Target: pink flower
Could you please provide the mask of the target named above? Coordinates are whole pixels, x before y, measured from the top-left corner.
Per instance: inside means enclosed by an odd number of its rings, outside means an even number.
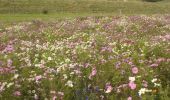
[[[40,75],[38,76],[37,77],[36,75],[35,80],[38,81],[43,78],[42,77],[41,75]]]
[[[148,82],[144,80],[143,79],[142,84],[144,87],[148,87]]]
[[[13,45],[7,45],[4,51],[5,52],[12,53],[10,52],[14,51]]]
[[[134,82],[130,81],[128,85],[132,90],[136,89],[136,84]]]
[[[135,74],[139,73],[138,72],[138,68],[137,67],[133,67],[132,69],[132,73]]]
[[[118,63],[117,61],[115,65],[116,69],[120,68],[121,62],[119,61]]]
[[[21,96],[21,95],[20,91],[15,91],[14,94],[16,96]]]
[[[11,59],[8,59],[7,62],[7,67],[11,67],[13,62]]]
[[[128,100],[132,100],[132,97],[129,96],[127,99]]]
[[[57,98],[57,96],[53,96],[52,100],[56,100]]]
[[[106,93],[110,93],[113,89],[113,87],[112,86],[108,86],[105,92]]]
[[[106,83],[106,89],[105,93],[110,93],[113,89],[113,87],[109,84],[111,83]]]
[[[91,78],[97,74],[97,72],[96,68],[93,68],[91,74],[89,75],[89,79],[93,79]]]
[[[152,64],[149,66],[153,67],[157,67],[159,65],[155,63],[156,64]]]
[[[167,59],[167,62],[170,62],[170,59]]]
[[[158,63],[160,63],[166,61],[166,59],[164,58],[159,58],[155,61]]]
[[[85,68],[87,68],[91,65],[89,63],[85,63]]]
[[[132,66],[133,64],[133,62],[128,62],[128,64]]]
[[[170,35],[165,35],[164,38],[167,38],[165,39],[170,40]]]
[[[95,76],[97,72],[96,68],[93,68],[92,71],[91,75],[94,76]]]

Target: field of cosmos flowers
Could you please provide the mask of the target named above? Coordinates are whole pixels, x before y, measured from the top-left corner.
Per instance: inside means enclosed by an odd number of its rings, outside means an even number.
[[[82,17],[71,19],[58,20],[54,22],[46,22],[38,20],[27,22],[23,22],[6,26],[1,26],[0,31],[0,99],[3,100],[170,100],[170,15],[141,16],[124,16],[102,17]]]

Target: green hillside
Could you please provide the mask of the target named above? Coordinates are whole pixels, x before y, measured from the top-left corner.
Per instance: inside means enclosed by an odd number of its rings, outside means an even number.
[[[148,15],[157,14],[169,14],[170,12],[170,0],[165,0],[158,2],[145,2],[141,0],[127,0],[127,2],[124,2],[124,0],[0,0],[0,20],[3,21],[9,21],[15,19],[16,21],[19,20],[28,20],[37,18],[46,19],[50,19],[70,17],[81,16],[89,16],[108,15],[115,15],[122,14],[129,15],[144,14]],[[48,14],[48,16],[43,14]]]
[[[0,11],[1,15],[3,12],[4,14],[9,13],[41,13],[45,11],[49,12],[50,13],[67,12],[86,13],[98,13],[102,12],[107,13],[119,13],[121,12],[125,14],[154,14],[165,13],[169,13],[170,9],[170,4],[169,0],[165,0],[160,2],[152,3],[144,2],[141,0],[127,0],[127,2],[123,2],[123,0],[0,0]]]

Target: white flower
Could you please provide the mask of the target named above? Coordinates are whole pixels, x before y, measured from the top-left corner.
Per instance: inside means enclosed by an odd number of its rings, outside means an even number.
[[[67,79],[68,78],[66,74],[63,74],[64,79]]]
[[[146,89],[146,92],[152,92],[152,90],[150,90]]]
[[[74,75],[75,73],[76,72],[71,72],[70,75]]]
[[[48,60],[51,61],[53,59],[50,57],[48,57]]]
[[[40,64],[35,64],[35,67],[40,67],[42,65]]]
[[[129,81],[134,82],[135,81],[135,77],[129,77]]]
[[[73,87],[73,82],[69,80],[70,81],[67,81],[66,85],[70,87]]]
[[[66,61],[64,62],[69,63],[70,61],[70,59],[68,58],[64,60]]]
[[[65,94],[62,92],[58,92],[59,95],[63,96]]]
[[[57,92],[55,91],[50,91],[51,94],[55,94]]]
[[[39,55],[40,54],[35,54],[35,57],[38,57]]]
[[[20,74],[15,74],[14,77],[14,79],[17,79],[19,75]]]
[[[150,81],[153,83],[157,81],[157,78],[155,78]]]
[[[33,90],[32,89],[32,93],[35,93],[37,91]]]
[[[152,90],[148,90],[147,88],[141,88],[138,93],[140,97],[143,93],[144,94],[147,92],[152,92]]]
[[[161,84],[155,83],[154,82],[154,87],[159,87],[160,85]]]
[[[10,82],[7,86],[7,88],[8,88],[14,84],[13,81],[11,84]]]
[[[38,100],[38,95],[36,94],[34,94],[34,99],[37,100]]]
[[[146,91],[146,88],[141,88],[138,93],[140,97],[143,93],[144,95]]]

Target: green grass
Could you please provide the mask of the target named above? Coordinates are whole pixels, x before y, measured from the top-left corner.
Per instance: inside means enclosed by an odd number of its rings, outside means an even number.
[[[167,0],[161,1],[163,2],[151,3],[145,2],[138,0],[128,0],[128,2],[123,2],[120,0],[78,0],[36,0],[12,0],[14,1],[8,0],[0,0],[0,13],[41,13],[45,10],[46,10],[50,13],[67,12],[87,13],[103,13],[101,12],[108,13],[119,13],[120,11],[120,10],[125,14],[147,14],[164,13],[168,13],[168,12],[170,9],[170,2]]]
[[[0,18],[1,22],[11,22],[16,21],[14,22],[23,21],[38,20],[46,20],[50,21],[51,20],[58,19],[73,18],[78,16],[82,16],[91,15],[89,14],[84,13],[84,14],[82,13],[81,15],[77,13],[72,14],[74,13],[58,13],[56,14],[47,14],[49,15],[41,14],[1,14]]]
[[[164,0],[160,2],[156,2],[152,3],[148,2],[144,2],[141,0],[126,0],[129,2],[123,2],[123,0],[0,0],[0,21],[6,22],[21,21],[37,19],[47,20],[52,19],[64,18],[82,16],[89,16],[108,15],[113,15],[122,14],[126,15],[143,14],[149,15],[156,14],[169,14],[170,8],[170,1],[168,0]],[[47,11],[48,13],[47,15],[43,15],[43,11]]]
[[[20,22],[30,21],[37,20],[41,20],[50,22],[55,21],[61,19],[61,20],[66,19],[72,19],[78,17],[94,16],[113,16],[118,14],[112,13],[70,13],[62,12],[60,13],[55,13],[44,15],[46,14],[0,14],[0,25],[3,24],[1,25],[5,24],[3,23],[8,24]]]

